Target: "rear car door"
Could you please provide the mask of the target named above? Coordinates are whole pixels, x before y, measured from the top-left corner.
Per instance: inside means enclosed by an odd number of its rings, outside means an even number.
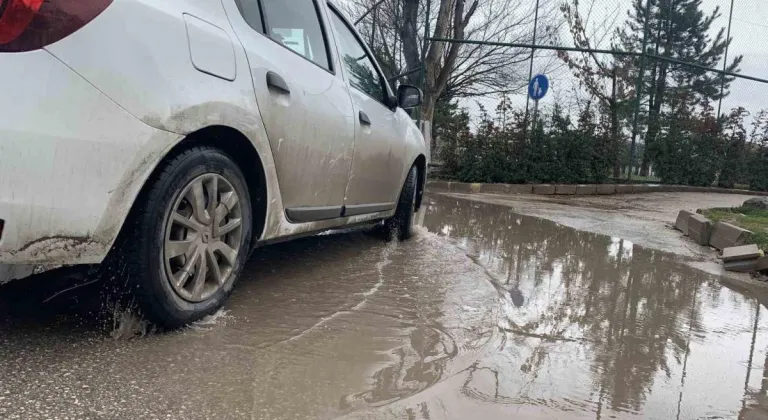
[[[394,107],[390,105],[392,95],[387,82],[368,49],[349,23],[335,8],[331,7],[329,12],[337,43],[338,54],[344,69],[345,78],[349,83],[355,115],[355,146],[351,172],[345,200],[346,216],[388,210],[394,208],[401,188],[401,179],[404,172],[405,144],[398,132],[398,125]]]
[[[281,195],[288,219],[293,222],[306,222],[340,217],[351,164],[354,139],[353,111],[348,87],[340,75],[326,18],[325,8],[315,0],[224,0],[228,16],[248,58],[257,100],[274,158]]]

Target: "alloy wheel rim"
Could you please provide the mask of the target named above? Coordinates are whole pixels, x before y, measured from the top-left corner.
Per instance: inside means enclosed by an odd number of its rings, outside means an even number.
[[[162,253],[167,279],[178,296],[190,302],[203,302],[223,288],[231,279],[240,249],[242,234],[242,215],[240,201],[236,191],[230,182],[219,174],[210,173],[199,176],[186,185],[168,211]]]

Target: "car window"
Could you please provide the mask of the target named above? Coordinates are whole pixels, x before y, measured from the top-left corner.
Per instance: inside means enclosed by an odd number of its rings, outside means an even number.
[[[384,87],[384,81],[364,48],[358,39],[338,14],[332,10],[332,15],[331,20],[338,36],[338,45],[342,61],[346,69],[351,85],[374,98],[383,103],[388,95]]]
[[[261,33],[264,33],[264,29],[261,11],[259,3],[259,0],[237,0],[236,3],[241,14],[246,22],[255,30]]]
[[[269,37],[282,45],[324,68],[330,70],[328,54],[315,0],[261,0]]]

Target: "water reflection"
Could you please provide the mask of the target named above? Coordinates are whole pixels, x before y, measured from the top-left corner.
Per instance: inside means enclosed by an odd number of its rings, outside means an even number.
[[[482,266],[498,293],[500,312],[496,327],[503,334],[498,347],[471,365],[459,394],[495,414],[502,407],[513,407],[532,417],[560,416],[601,418],[610,416],[656,418],[749,417],[758,412],[765,396],[766,322],[758,318],[758,301],[722,286],[716,278],[689,268],[672,255],[643,248],[621,239],[581,232],[540,219],[518,215],[504,208],[443,197],[432,197],[423,225],[432,232],[453,239],[477,265]],[[536,413],[520,410],[520,406],[537,407]]]

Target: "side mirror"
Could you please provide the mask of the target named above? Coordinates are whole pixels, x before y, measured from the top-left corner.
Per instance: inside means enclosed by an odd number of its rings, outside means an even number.
[[[400,85],[398,88],[398,106],[406,110],[412,109],[422,104],[423,98],[423,94],[421,90],[413,86],[409,85]]]

